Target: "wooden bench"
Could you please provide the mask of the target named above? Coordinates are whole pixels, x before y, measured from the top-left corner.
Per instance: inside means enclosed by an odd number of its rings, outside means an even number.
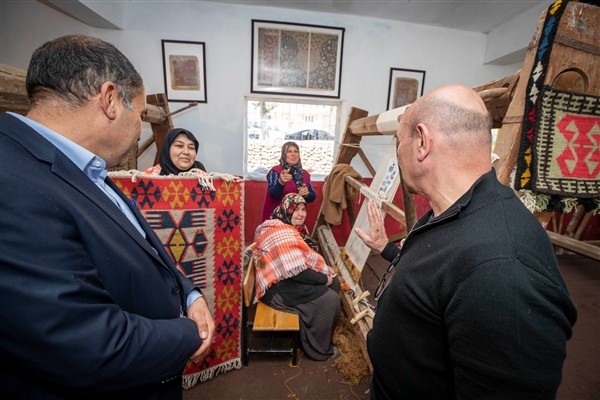
[[[277,310],[260,301],[257,303],[253,319],[249,319],[249,310],[252,306],[252,302],[255,286],[255,274],[254,257],[251,256],[243,282],[244,314],[243,362],[247,367],[250,353],[265,353],[288,354],[292,356],[292,365],[297,365],[297,350],[298,338],[300,326],[298,314],[287,312]],[[266,332],[270,333],[268,339],[268,346],[255,348],[250,346],[250,329],[254,332]],[[273,346],[273,337],[276,332],[290,332],[292,343],[290,347],[277,348]]]

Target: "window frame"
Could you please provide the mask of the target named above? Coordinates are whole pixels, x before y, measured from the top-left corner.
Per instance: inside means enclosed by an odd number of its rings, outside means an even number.
[[[333,135],[334,148],[331,161],[333,166],[339,148],[338,143],[338,139],[340,136],[342,120],[342,115],[345,110],[346,103],[343,99],[333,98],[291,97],[257,93],[253,93],[248,95],[244,96],[244,121],[243,125],[244,145],[243,172],[243,177],[249,177],[253,171],[248,171],[249,156],[249,129],[251,122],[248,112],[249,102],[263,101],[266,102],[275,102],[308,105],[323,105],[337,108],[335,119],[335,127],[332,132],[325,130]],[[326,174],[321,178],[320,174],[315,174],[314,181],[322,180]],[[283,138],[275,140],[282,144],[288,141]],[[261,166],[270,169],[273,165]],[[315,130],[322,130],[322,128],[314,127]],[[298,131],[302,131],[306,129],[298,129]],[[302,141],[298,141],[300,145]],[[307,124],[311,121],[306,121]]]

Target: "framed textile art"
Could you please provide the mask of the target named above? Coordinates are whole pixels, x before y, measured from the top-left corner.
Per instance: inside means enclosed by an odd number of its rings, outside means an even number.
[[[422,70],[390,68],[390,72],[388,94],[387,106],[386,110],[394,109],[414,102],[419,97],[423,95],[425,77],[426,71]]]
[[[262,93],[319,97],[339,98],[342,63],[344,28],[258,20],[252,20],[252,53],[251,76],[251,93]]]
[[[165,91],[168,101],[175,102],[188,102],[207,103],[206,77],[205,42],[180,41],[172,40],[162,40],[162,48]]]
[[[180,270],[200,287],[213,315],[216,326],[214,341],[209,354],[198,363],[188,362],[183,375],[183,387],[188,390],[196,384],[210,379],[217,374],[241,368],[242,256],[244,245],[243,207],[244,183],[222,180],[204,181],[194,177],[147,176],[141,173],[133,178],[115,172],[110,174],[111,178],[127,197],[133,200],[160,239]]]

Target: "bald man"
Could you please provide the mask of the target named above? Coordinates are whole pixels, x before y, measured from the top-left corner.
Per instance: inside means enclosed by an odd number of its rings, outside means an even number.
[[[375,293],[378,303],[373,326],[367,337],[367,347],[374,370],[371,391],[371,399],[554,399],[560,382],[567,342],[576,319],[576,312],[559,271],[553,248],[542,226],[517,198],[512,189],[499,182],[491,165],[491,118],[482,100],[472,89],[461,85],[448,85],[434,90],[413,103],[402,116],[396,136],[398,142],[397,155],[403,178],[410,192],[420,194],[429,200],[431,210],[417,222],[399,248],[387,240],[380,209],[372,203],[368,204],[369,233],[357,228],[356,233],[368,246],[381,252],[382,257],[394,262]]]

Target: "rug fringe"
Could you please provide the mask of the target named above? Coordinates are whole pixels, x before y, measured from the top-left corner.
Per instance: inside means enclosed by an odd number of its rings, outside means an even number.
[[[536,194],[530,190],[522,189],[516,192],[519,198],[529,211],[533,213],[547,211],[559,211],[566,214],[574,212],[582,201],[583,200],[571,197],[560,198],[558,203],[554,202],[552,205],[552,196],[547,194],[541,193]],[[585,208],[594,215],[600,214],[600,198],[588,199],[588,201]]]
[[[188,390],[194,387],[196,384],[205,382],[222,373],[230,371],[234,369],[240,369],[242,366],[241,360],[242,359],[238,358],[205,370],[194,373],[184,375],[183,378],[182,385],[184,390]]]
[[[200,185],[205,189],[209,188],[212,192],[216,190],[213,184],[214,179],[230,182],[236,182],[241,181],[241,178],[231,174],[218,172],[213,172],[207,173],[199,169],[192,169],[189,171],[181,173],[177,175],[154,175],[148,174],[143,171],[132,169],[133,170],[110,171],[107,176],[114,177],[131,177],[131,182],[136,182],[139,177],[157,179],[170,179],[174,177],[187,178],[197,178]]]

